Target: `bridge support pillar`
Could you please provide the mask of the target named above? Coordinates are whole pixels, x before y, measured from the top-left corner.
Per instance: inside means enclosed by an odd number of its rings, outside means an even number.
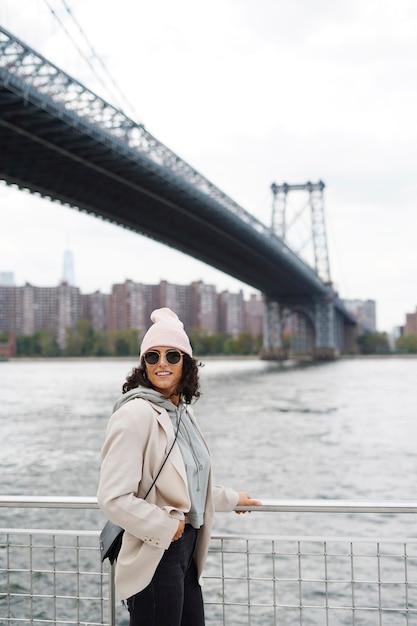
[[[316,338],[314,352],[313,356],[314,360],[333,360],[339,357],[340,347],[336,339],[337,332],[336,323],[336,315],[333,298],[327,296],[315,299],[315,324]]]
[[[289,358],[289,353],[293,359],[297,353],[299,358],[303,353],[303,349],[299,350],[300,345],[304,350],[304,354],[317,361],[332,360],[337,359],[339,355],[345,348],[345,341],[343,329],[343,320],[338,317],[332,294],[324,296],[318,296],[310,300],[291,299],[287,298],[281,302],[265,298],[264,335],[263,348],[260,355],[261,359],[281,361]],[[296,333],[290,343],[284,343],[284,332]]]
[[[282,318],[281,309],[279,303],[271,300],[265,299],[264,329],[263,338],[263,346],[260,357],[265,360],[275,360],[279,361],[284,360],[288,357],[283,347],[282,334]]]

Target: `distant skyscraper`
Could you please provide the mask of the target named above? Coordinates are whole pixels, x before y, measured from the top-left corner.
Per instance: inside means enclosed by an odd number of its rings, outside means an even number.
[[[357,320],[360,332],[368,332],[372,333],[376,332],[376,304],[374,300],[365,300],[354,299],[356,300],[345,299],[343,302],[348,311],[352,313]]]
[[[63,265],[63,278],[62,280],[70,286],[74,286],[74,270],[73,255],[71,251],[67,250],[64,252]]]
[[[14,286],[14,273],[12,272],[0,272],[0,285],[3,286]]]

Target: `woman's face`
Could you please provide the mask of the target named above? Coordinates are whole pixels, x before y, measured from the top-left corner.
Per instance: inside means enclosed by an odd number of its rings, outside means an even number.
[[[176,405],[178,401],[178,397],[174,400],[175,394],[182,376],[183,366],[183,356],[179,350],[165,346],[156,346],[149,350],[144,354],[159,352],[159,360],[153,365],[148,363],[145,358],[145,363],[148,379],[153,387],[164,396],[171,399]],[[172,350],[180,354],[180,358],[178,363],[171,363],[167,360],[166,353]]]

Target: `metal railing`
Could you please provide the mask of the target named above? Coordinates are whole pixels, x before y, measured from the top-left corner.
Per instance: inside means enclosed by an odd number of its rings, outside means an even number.
[[[417,538],[395,538],[389,539],[340,537],[249,535],[224,534],[213,536],[204,575],[205,586],[204,593],[207,625],[218,626],[322,625],[389,626],[417,624]],[[13,524],[14,528],[0,528],[0,623],[8,626],[60,624],[86,626],[111,626],[128,624],[127,611],[114,601],[114,569],[100,563],[98,540],[99,530],[49,529],[24,529]],[[371,502],[328,500],[264,500],[261,507],[237,509],[261,512],[334,513],[417,514],[417,503],[400,501],[390,502]],[[75,498],[0,496],[0,507],[19,509],[97,509],[96,498]]]

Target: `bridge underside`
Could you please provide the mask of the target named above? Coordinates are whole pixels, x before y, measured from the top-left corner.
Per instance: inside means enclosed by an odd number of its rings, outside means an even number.
[[[278,300],[266,298],[265,308],[264,341],[262,355],[265,359],[284,360],[290,357],[302,357],[307,356],[316,360],[331,360],[336,358],[342,353],[351,353],[355,351],[356,343],[356,324],[348,324],[337,308],[333,299],[328,297],[318,297],[306,299],[293,299],[286,297]]]

